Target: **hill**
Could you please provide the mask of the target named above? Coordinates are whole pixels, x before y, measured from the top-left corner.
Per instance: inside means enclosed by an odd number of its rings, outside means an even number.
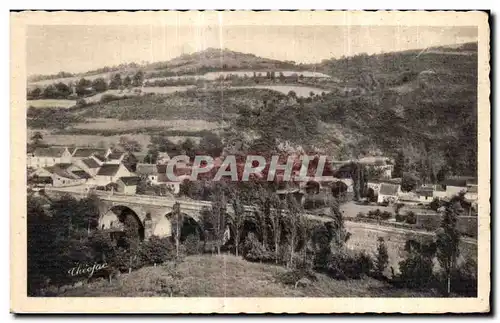
[[[109,284],[107,280],[101,280],[88,285],[69,289],[53,296],[64,297],[128,297],[132,296],[137,297],[169,296],[170,289],[162,288],[162,282],[169,282],[175,291],[172,296],[181,297],[437,297],[431,291],[425,292],[412,291],[404,289],[394,289],[389,284],[370,278],[365,278],[358,280],[334,280],[322,274],[317,274],[318,279],[309,286],[296,288],[293,286],[281,284],[278,277],[285,272],[285,268],[268,264],[252,263],[231,255],[214,256],[206,255],[186,257],[174,272],[170,266],[145,267],[131,273],[123,275]]]
[[[122,120],[149,119],[169,120],[177,118],[232,122],[225,142],[253,149],[273,150],[276,142],[288,142],[332,155],[342,160],[377,153],[393,155],[403,152],[407,170],[432,181],[442,171],[462,175],[476,175],[477,169],[477,43],[468,44],[372,55],[358,55],[346,58],[325,60],[319,64],[304,67],[331,75],[338,80],[334,85],[322,83],[325,93],[299,97],[293,93],[287,95],[276,91],[251,88],[261,86],[256,84],[238,89],[230,80],[221,90],[205,90],[203,84],[179,93],[146,95],[139,98],[124,98],[109,102],[92,103],[75,109],[71,112],[87,118],[118,118]],[[205,51],[179,57],[168,62],[148,65],[149,73],[203,73],[211,69],[284,68],[290,64],[226,50],[210,49]],[[317,86],[314,82],[323,82],[315,79],[290,81],[277,79],[264,81],[270,84],[283,84],[299,86]],[[262,138],[258,143],[237,143]]]
[[[144,71],[146,78],[163,77],[182,75],[198,75],[216,71],[255,70],[265,71],[270,70],[299,69],[293,62],[286,62],[260,57],[253,54],[242,53],[225,49],[208,48],[208,49],[190,54],[184,54],[168,61],[158,62],[142,65],[136,63],[122,64],[117,66],[105,67],[83,73],[76,73],[60,72],[53,75],[33,75],[28,78],[29,86],[44,86],[59,82],[68,83],[77,81],[81,78],[85,78],[91,80],[102,77],[106,80],[110,79],[112,75],[119,73],[123,76],[132,75],[139,70]]]
[[[229,71],[250,69],[253,70],[277,70],[291,68],[296,68],[295,64],[288,62],[259,57],[253,54],[242,53],[225,49],[208,48],[208,49],[190,54],[185,54],[166,62],[161,62],[148,65],[145,69],[161,70],[165,76],[178,74],[203,74],[212,71],[228,70]],[[161,74],[157,72],[155,74]]]

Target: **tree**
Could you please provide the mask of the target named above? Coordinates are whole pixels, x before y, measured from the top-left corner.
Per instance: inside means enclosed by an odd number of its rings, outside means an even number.
[[[132,85],[136,87],[140,87],[143,85],[144,79],[144,73],[142,70],[138,70],[134,76],[133,75]]]
[[[402,178],[401,185],[401,190],[406,192],[413,191],[417,186],[418,182],[418,178],[417,178],[413,175],[408,173],[404,173]]]
[[[176,256],[178,259],[179,255],[179,250],[181,234],[183,221],[183,217],[181,211],[179,202],[175,202],[173,207],[172,216],[172,221],[173,235],[175,240],[176,246]]]
[[[212,234],[216,243],[217,251],[220,256],[220,251],[225,239],[226,217],[226,204],[227,206],[226,195],[224,189],[220,183],[217,183],[211,196],[212,204],[211,212],[208,213],[209,217],[208,222],[211,224]]]
[[[437,233],[437,257],[440,264],[444,271],[447,282],[447,295],[450,295],[451,283],[451,273],[455,270],[457,259],[459,255],[459,250],[460,234],[457,228],[457,217],[463,210],[458,201],[454,201],[447,204],[442,220],[440,229]]]
[[[200,140],[199,147],[202,152],[207,154],[210,156],[215,157],[219,157],[222,153],[224,147],[222,142],[218,135],[213,133],[210,133],[206,135]]]
[[[76,88],[75,90],[77,95],[79,96],[83,96],[91,93],[92,92],[88,88],[92,86],[92,82],[91,81],[84,78],[81,78],[77,84],[76,83]]]
[[[280,244],[283,225],[283,209],[284,207],[282,201],[278,198],[276,194],[271,195],[271,205],[273,208],[270,213],[270,220],[273,237],[274,242],[275,256],[275,260],[277,264],[279,260],[279,248]]]
[[[122,136],[123,137],[120,137],[119,143],[118,145],[122,147],[126,152],[140,152],[142,149],[142,147],[138,141],[131,139],[130,138],[126,136]]]
[[[57,96],[63,98],[65,98],[69,96],[72,92],[68,85],[62,82],[60,82],[55,84],[55,87],[57,91]]]
[[[287,195],[287,207],[288,215],[287,213],[288,231],[288,236],[290,252],[290,258],[288,264],[288,268],[294,268],[294,253],[297,243],[298,238],[300,231],[300,222],[301,222],[300,218],[302,215],[302,211],[301,206],[298,202],[295,197],[291,195]]]
[[[128,87],[132,84],[132,80],[128,74],[124,79],[123,81],[123,85],[124,87]]]
[[[37,87],[32,90],[28,92],[28,99],[35,99],[39,98],[42,93],[42,90],[38,87]]]
[[[183,153],[191,158],[189,159],[194,159],[194,158],[196,155],[196,146],[194,142],[189,138],[187,138],[181,145],[181,149],[185,152]]]
[[[99,92],[104,92],[107,90],[108,86],[104,78],[100,77],[101,78],[97,78],[92,81],[92,87],[96,92],[101,93]]]
[[[345,229],[345,225],[344,221],[343,216],[338,203],[334,198],[329,201],[330,213],[330,218],[333,220],[330,227],[332,230],[332,239],[331,239],[334,243],[339,249],[343,247],[348,240],[351,234]]]
[[[405,170],[405,157],[402,151],[399,151],[395,160],[394,169],[392,173],[392,177],[395,178],[401,178],[403,177],[403,173]]]
[[[375,268],[377,272],[380,276],[382,276],[384,271],[387,267],[389,258],[387,248],[383,237],[379,237],[378,240],[377,255],[375,261]]]
[[[56,98],[58,97],[58,93],[57,90],[54,85],[48,85],[43,91],[43,95],[42,93],[43,98],[50,99]]]
[[[112,78],[109,84],[109,89],[118,89],[122,86],[122,82],[121,75],[118,73],[112,77]]]
[[[236,256],[240,255],[239,254],[239,245],[244,224],[245,216],[245,211],[238,191],[235,190],[232,194],[231,198],[231,202],[233,209],[234,214],[231,220],[233,228],[234,233],[235,251]]]
[[[260,232],[260,236],[263,248],[267,251],[268,235],[268,220],[270,216],[271,210],[271,201],[269,193],[263,186],[259,186],[257,193],[258,210],[256,213],[257,221],[257,225]]]
[[[33,147],[34,148],[38,147],[42,142],[43,140],[43,136],[40,131],[36,131],[31,137],[31,143]]]

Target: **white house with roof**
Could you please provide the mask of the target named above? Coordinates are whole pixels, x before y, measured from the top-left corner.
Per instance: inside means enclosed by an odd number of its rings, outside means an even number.
[[[151,185],[156,185],[167,182],[168,180],[166,173],[167,165],[163,164],[152,164],[138,163],[136,166],[136,174],[141,177],[146,179],[148,183],[153,184]]]
[[[75,148],[72,154],[72,158],[75,160],[79,159],[83,159],[93,157],[98,159],[96,161],[100,162],[98,161],[104,162],[108,156],[108,155],[112,153],[112,151],[110,148],[106,149],[102,148]]]
[[[382,203],[386,202],[393,203],[397,202],[399,198],[399,193],[401,192],[400,185],[394,184],[385,183],[381,183],[379,192],[377,200],[378,203]]]
[[[60,163],[54,165],[38,169],[33,173],[29,176],[36,182],[41,178],[46,178],[50,177],[50,185],[57,187],[71,186],[80,185],[85,183],[92,177],[86,171],[73,164],[67,163]],[[49,181],[46,180],[46,183],[49,184]]]
[[[32,152],[28,154],[27,159],[27,166],[35,169],[45,167],[52,166],[56,164],[63,163],[71,163],[72,157],[70,151],[65,147],[48,147],[46,148],[37,148]]]
[[[94,185],[101,186],[105,186],[111,183],[116,183],[120,177],[127,177],[133,174],[122,164],[103,164],[99,169],[96,175],[90,183]]]
[[[101,164],[97,162],[94,158],[88,157],[90,158],[76,159],[73,163],[88,173],[93,177],[95,177],[96,176],[98,171],[101,166]]]

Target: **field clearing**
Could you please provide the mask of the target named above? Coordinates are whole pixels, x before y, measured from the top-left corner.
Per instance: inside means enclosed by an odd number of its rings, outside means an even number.
[[[389,257],[389,264],[386,274],[391,274],[390,267],[392,266],[397,274],[399,270],[399,262],[404,258],[405,254],[404,248],[406,240],[412,238],[425,237],[429,239],[435,238],[433,234],[422,235],[419,231],[399,230],[395,228],[378,225],[354,222],[346,221],[345,223],[347,231],[352,234],[347,243],[347,247],[356,250],[364,250],[373,256],[377,253],[378,237],[383,237],[387,246]],[[459,261],[462,261],[466,256],[477,260],[477,245],[469,242],[462,239],[460,245],[460,254]],[[436,269],[440,268],[437,259],[434,264]]]
[[[115,74],[111,72],[107,73],[104,73],[92,75],[84,76],[78,76],[62,78],[44,80],[33,82],[28,83],[28,88],[41,87],[45,87],[49,85],[61,82],[66,84],[79,82],[78,81],[82,78],[84,78],[91,81],[98,78],[104,78],[104,79],[109,81],[110,75]]]
[[[74,125],[74,128],[80,129],[103,130],[133,130],[140,129],[164,127],[169,130],[199,131],[206,130],[214,130],[220,128],[220,125],[216,122],[211,122],[203,120],[198,120],[194,119],[190,120],[185,120],[181,119],[177,120],[158,120],[154,119],[148,120],[121,120],[109,118],[94,118],[96,119],[89,118],[86,123],[81,123]]]
[[[73,106],[76,105],[76,100],[54,99],[42,99],[38,100],[27,100],[27,109],[31,106],[38,108],[58,107],[61,108],[68,108]]]
[[[298,97],[309,97],[312,91],[315,95],[321,95],[322,92],[328,93],[330,91],[319,88],[300,86],[278,85],[256,85],[254,86],[241,86],[231,87],[231,89],[243,89],[247,88],[249,89],[253,88],[258,89],[267,89],[276,91],[286,95],[291,91],[294,91]]]
[[[64,146],[91,147],[109,147],[112,145],[116,145],[119,143],[120,137],[125,136],[130,139],[137,140],[141,144],[143,153],[147,151],[147,147],[150,142],[150,136],[145,134],[130,134],[111,136],[87,135],[76,135],[54,134],[44,131],[42,132],[43,141],[49,145]],[[32,135],[35,130],[28,129],[28,139]]]
[[[195,88],[194,84],[189,86],[177,86],[157,87],[143,87],[142,90],[143,93],[150,93],[165,94],[169,94],[177,92],[183,92],[188,90],[189,89]]]
[[[306,287],[295,288],[281,283],[277,280],[277,276],[287,271],[284,267],[268,264],[252,263],[231,255],[212,256],[208,255],[187,256],[184,261],[178,265],[177,271],[182,275],[172,280],[179,289],[177,293],[171,296],[184,297],[352,297],[356,296],[363,297],[437,297],[429,291],[420,292],[403,289],[395,289],[386,283],[370,278],[355,280],[334,280],[323,274],[317,274],[317,281]],[[58,297],[93,297],[97,296],[138,297],[169,296],[166,292],[161,290],[158,283],[158,279],[171,279],[171,266],[143,267],[129,274],[124,274],[110,284],[105,279],[58,293]]]
[[[247,71],[231,71],[209,72],[205,74],[189,75],[183,75],[164,77],[157,77],[146,79],[146,81],[169,80],[194,79],[200,79],[209,81],[213,81],[218,79],[222,76],[223,77],[230,75],[236,75],[241,78],[245,77],[252,78],[254,74],[259,74],[262,76],[266,76],[267,71],[257,70],[249,70],[251,71],[245,70]],[[331,76],[322,73],[310,71],[275,71],[276,77],[278,77],[281,72],[285,77],[289,77],[295,75],[303,75],[304,77],[319,78],[331,78]]]
[[[360,212],[366,214],[370,211],[378,209],[383,212],[384,211],[386,211],[394,214],[394,208],[392,207],[387,207],[375,205],[359,205],[355,203],[353,202],[355,201],[349,201],[349,202],[341,204],[340,206],[340,210],[342,211],[344,218],[356,218],[356,215]]]

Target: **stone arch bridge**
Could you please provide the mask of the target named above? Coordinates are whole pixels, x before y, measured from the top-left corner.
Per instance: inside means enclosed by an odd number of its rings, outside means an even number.
[[[139,225],[140,234],[142,239],[147,239],[154,235],[161,237],[169,236],[172,234],[171,217],[173,209],[175,203],[178,202],[185,221],[189,222],[193,227],[201,227],[202,215],[204,210],[211,210],[211,202],[176,199],[161,196],[129,195],[99,191],[94,191],[95,195],[99,198],[99,216],[98,229],[103,230],[116,231],[120,231],[124,230],[123,217],[130,216],[136,220]],[[76,198],[81,198],[86,197],[88,193],[78,192],[66,188],[64,189],[49,188],[44,192],[48,195],[54,197],[70,194]],[[257,209],[246,205],[244,208],[247,217],[253,217]],[[306,215],[321,222],[329,221],[330,219],[310,214]],[[227,204],[226,211],[229,216],[234,215],[233,205]]]

